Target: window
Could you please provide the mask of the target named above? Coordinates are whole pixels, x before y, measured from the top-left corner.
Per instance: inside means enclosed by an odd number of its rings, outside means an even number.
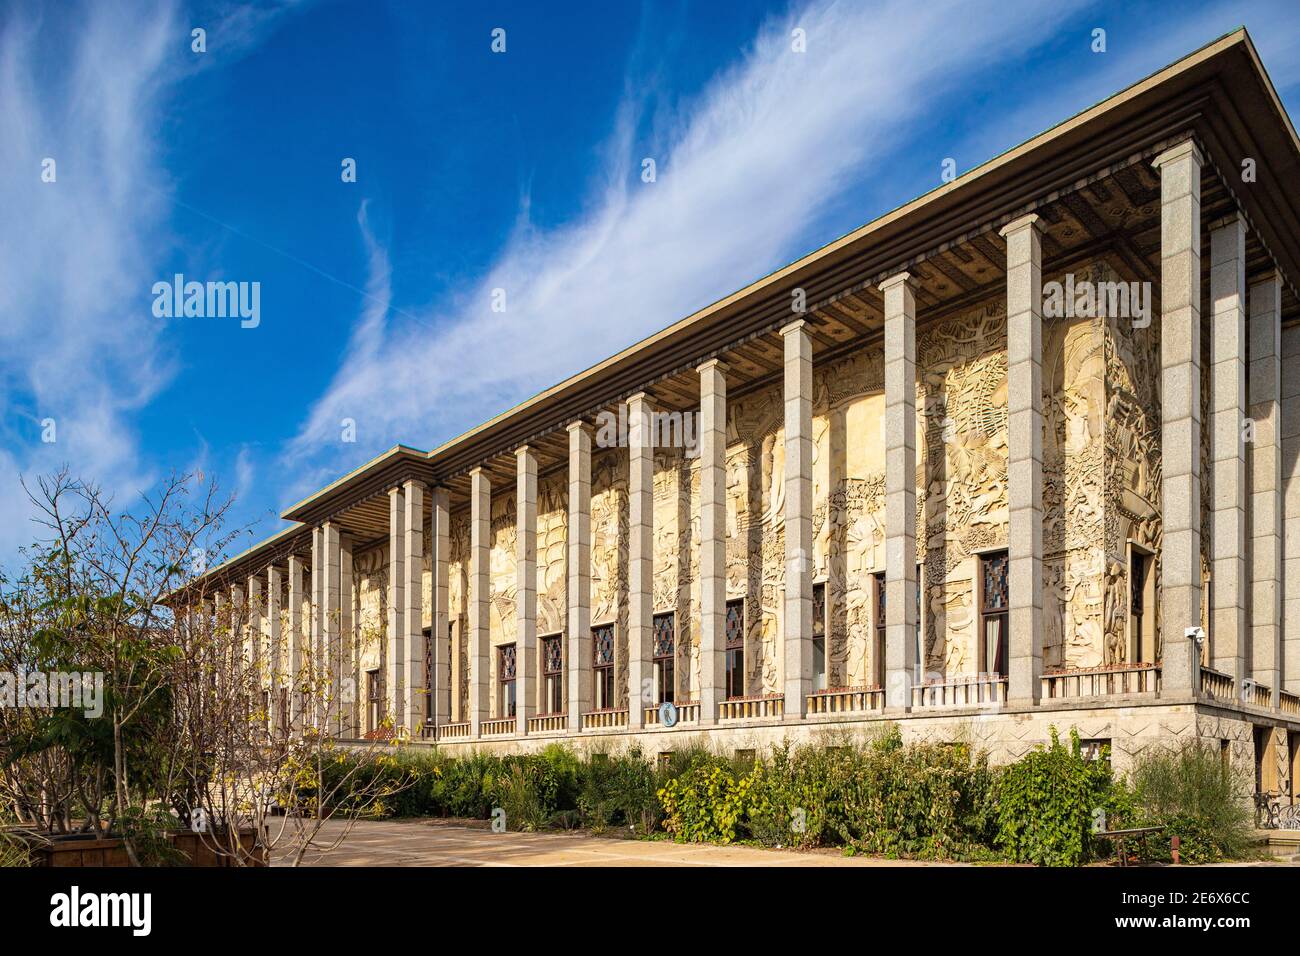
[[[600,710],[613,709],[614,702],[614,624],[609,624],[593,628],[593,670],[595,701],[595,709]]]
[[[1009,605],[1008,572],[1009,564],[1007,552],[1003,551],[980,556],[981,631],[983,642],[983,671],[989,675],[1005,676],[1007,672],[1008,616]]]
[[[823,582],[813,584],[812,594],[813,616],[812,628],[813,642],[813,691],[823,691],[827,689],[826,652],[826,636],[827,632],[826,611],[826,586]]]
[[[504,645],[499,648],[498,671],[498,678],[500,686],[498,698],[498,717],[503,719],[516,716],[517,711],[516,686],[516,645]]]
[[[923,592],[923,565],[918,563],[916,571],[916,611],[914,637],[917,682],[921,682],[924,678],[927,665],[922,626]]]
[[[1155,661],[1154,644],[1154,616],[1148,610],[1153,594],[1151,569],[1153,564],[1149,553],[1130,546],[1129,584],[1130,590],[1129,627],[1130,663],[1149,663]]]
[[[542,638],[544,697],[544,706],[547,714],[559,714],[564,712],[563,659],[562,636],[556,635]]]
[[[378,730],[383,720],[384,692],[381,671],[377,669],[366,671],[367,685],[367,731],[373,732]]]
[[[1108,766],[1110,762],[1110,755],[1111,739],[1080,739],[1080,754],[1083,759],[1095,762],[1105,762]]]
[[[728,700],[744,696],[745,689],[744,678],[744,599],[727,601],[725,618],[726,672],[726,694]]]
[[[656,699],[656,704],[673,701],[675,685],[675,613],[656,614],[653,618],[653,663]]]
[[[433,697],[434,659],[432,635],[432,627],[422,629],[424,647],[425,669],[424,667],[425,683],[424,694],[426,718],[432,723],[434,717],[433,706]]]
[[[872,677],[872,683],[876,686],[883,687],[885,682],[886,666],[886,581],[885,571],[873,573],[873,594],[875,611],[873,626],[874,653]]]

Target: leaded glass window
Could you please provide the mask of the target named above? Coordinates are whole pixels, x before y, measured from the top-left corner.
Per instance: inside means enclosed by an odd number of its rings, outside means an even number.
[[[516,716],[516,646],[512,644],[499,647],[498,673],[501,692],[499,696],[499,718],[505,718]]]
[[[1009,588],[1008,575],[1009,563],[1007,551],[982,555],[980,559],[981,618],[983,643],[983,663],[985,673],[1004,677],[1007,673]]]
[[[675,682],[675,613],[663,613],[653,617],[653,647],[652,652],[654,668],[656,703],[672,702],[674,698]]]
[[[725,666],[726,676],[726,694],[728,699],[745,696],[744,670],[744,599],[727,602],[725,620],[726,654]]]
[[[612,666],[614,661],[614,628],[612,624],[594,628],[593,633],[593,667]]]
[[[544,704],[546,714],[556,714],[564,712],[563,685],[563,663],[562,636],[556,635],[542,638],[543,660],[543,679],[545,699]]]
[[[597,710],[607,710],[615,707],[614,662],[615,647],[614,636],[614,624],[609,624],[594,628],[592,632],[593,644],[593,678],[595,699],[594,703]]]

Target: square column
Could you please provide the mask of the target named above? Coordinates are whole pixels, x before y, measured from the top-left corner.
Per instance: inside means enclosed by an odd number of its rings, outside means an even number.
[[[489,676],[489,614],[490,528],[490,481],[481,468],[471,470],[471,515],[470,526],[471,534],[468,613],[469,639],[469,716],[472,737],[480,738],[482,722],[487,719],[490,697],[488,684]]]
[[[516,449],[517,481],[517,526],[516,530],[517,566],[516,612],[517,616],[516,655],[516,733],[522,736],[527,733],[528,720],[535,712],[536,688],[537,590],[536,550],[537,516],[537,456],[527,445]]]
[[[1201,345],[1200,289],[1201,279],[1200,186],[1202,157],[1194,142],[1186,141],[1162,153],[1154,162],[1161,178],[1161,286],[1162,514],[1163,528],[1160,560],[1162,631],[1160,635],[1163,690],[1177,696],[1199,691],[1199,654],[1196,644],[1186,636],[1187,630],[1200,627],[1202,594],[1200,545],[1201,527],[1201,406],[1200,399]]]
[[[267,687],[262,648],[264,638],[265,620],[261,576],[250,575],[246,582],[247,608],[248,617],[247,621],[245,654],[248,664],[250,703],[251,715],[261,711],[261,694]],[[264,729],[269,720],[269,709],[263,716],[262,722]]]
[[[303,627],[302,608],[304,589],[303,561],[296,553],[288,556],[288,599],[289,603],[288,626],[288,705],[295,730],[302,730],[302,689],[304,658],[304,647],[306,640]]]
[[[628,652],[628,728],[637,730],[644,725],[644,711],[654,700],[650,657],[653,605],[653,441],[648,400],[643,392],[628,398],[629,501]]]
[[[340,575],[340,530],[335,522],[326,522],[322,527],[324,547],[324,560],[321,585],[323,602],[322,624],[324,637],[322,655],[320,659],[322,682],[320,690],[327,712],[329,732],[337,735],[340,731],[340,718],[343,692],[342,681],[340,625],[341,605],[342,601]]]
[[[280,569],[273,564],[266,568],[266,605],[268,640],[267,666],[270,703],[268,718],[273,733],[277,732],[285,719],[280,691],[286,686],[285,675],[285,648],[282,611],[282,590],[283,584]]]
[[[1211,306],[1211,436],[1212,500],[1210,518],[1212,575],[1211,580],[1210,648],[1213,668],[1234,676],[1239,692],[1249,674],[1247,666],[1248,626],[1245,602],[1248,583],[1246,575],[1246,449],[1242,430],[1246,415],[1246,346],[1245,225],[1235,214],[1210,226],[1211,256],[1210,287]]]
[[[1041,382],[1042,348],[1041,238],[1036,214],[1015,220],[1000,231],[1007,243],[1007,284],[1009,583],[1008,701],[1035,703],[1041,695],[1043,617],[1042,388]]]
[[[405,543],[405,502],[401,486],[389,488],[390,534],[389,541],[387,649],[386,674],[386,717],[391,718],[393,733],[402,724],[406,716],[405,651],[405,599],[406,577],[404,567]]]
[[[1293,371],[1282,376],[1281,389],[1282,412],[1281,422],[1283,473],[1283,502],[1285,515],[1283,521],[1283,617],[1282,653],[1280,665],[1282,690],[1300,695],[1300,376],[1293,370],[1300,369],[1300,326],[1291,326],[1281,333],[1283,367]]]
[[[784,712],[787,719],[802,719],[807,713],[807,698],[813,683],[812,588],[813,546],[812,531],[812,348],[805,320],[790,322],[781,331],[784,343],[784,369],[785,513],[784,520],[785,552],[784,639]]]
[[[567,673],[568,730],[578,732],[581,726],[581,715],[592,708],[592,656],[590,628],[591,572],[591,428],[583,422],[573,422],[568,426],[569,444],[569,477],[567,531],[567,575],[566,602],[568,622]]]
[[[339,694],[340,734],[345,737],[357,736],[358,718],[357,709],[360,680],[357,668],[359,653],[356,647],[356,633],[354,627],[354,581],[353,540],[351,534],[339,533],[338,587],[339,591],[339,654],[341,681]]]
[[[1274,272],[1249,286],[1249,415],[1254,424],[1254,442],[1250,445],[1251,593],[1250,645],[1253,675],[1273,691],[1273,707],[1278,706],[1282,680],[1283,645],[1282,522],[1283,517],[1281,433],[1281,284],[1279,275]]]
[[[433,673],[429,677],[431,700],[430,714],[436,728],[451,721],[452,680],[450,632],[449,627],[449,573],[450,529],[449,494],[447,488],[432,488],[431,561],[431,626]]]
[[[305,708],[309,713],[308,718],[312,727],[320,727],[323,716],[322,709],[323,687],[326,656],[324,648],[324,615],[325,601],[323,589],[326,578],[325,567],[327,556],[323,527],[313,527],[312,536],[310,578],[309,639],[304,667],[306,702]]]
[[[885,706],[892,712],[910,709],[912,684],[920,668],[916,644],[916,553],[915,532],[917,444],[916,435],[915,300],[909,273],[899,272],[878,285],[884,298],[884,347],[886,450],[886,627]]]
[[[424,486],[420,481],[408,480],[404,483],[402,494],[404,504],[403,527],[403,621],[404,627],[403,648],[405,655],[403,671],[404,709],[397,712],[402,726],[413,736],[421,734],[427,707],[427,686],[425,676],[425,645],[422,626],[423,596],[422,576],[424,552],[423,516]]]
[[[699,366],[700,384],[699,467],[701,476],[700,509],[700,554],[701,614],[699,696],[701,722],[711,723],[717,720],[718,705],[725,695],[726,516],[725,504],[726,460],[726,366],[717,359]]]

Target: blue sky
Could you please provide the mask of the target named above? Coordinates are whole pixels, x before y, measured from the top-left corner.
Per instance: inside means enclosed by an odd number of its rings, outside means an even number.
[[[171,470],[199,468],[238,494],[236,522],[251,525],[249,542],[278,530],[280,509],[397,442],[428,448],[937,185],[945,157],[965,171],[1244,23],[1293,116],[1300,98],[1300,13],[1293,2],[1054,3],[768,2],[305,2],[246,6],[226,3],[19,3],[0,8],[0,564],[32,533],[18,480],[65,464],[127,501]],[[261,324],[246,330],[234,318],[155,318],[151,286],[180,272],[188,279],[260,282]],[[357,182],[341,182],[343,158],[357,160]],[[193,27],[206,29],[206,53],[191,50]],[[506,289],[507,312],[490,310],[494,288]],[[56,159],[57,181],[41,182],[43,159]],[[493,28],[506,30],[506,52],[491,51]],[[356,442],[341,441],[343,418],[356,420]],[[805,30],[807,53],[790,49],[793,29]],[[1096,27],[1106,29],[1106,53],[1091,52]],[[653,184],[640,178],[645,157],[657,163]],[[46,418],[56,421],[56,441],[41,441]]]

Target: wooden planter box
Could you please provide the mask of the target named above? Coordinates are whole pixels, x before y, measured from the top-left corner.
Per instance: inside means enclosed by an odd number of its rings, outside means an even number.
[[[130,861],[122,840],[118,838],[97,839],[85,834],[51,836],[43,838],[13,834],[27,844],[35,865],[41,867],[130,867]],[[202,835],[186,830],[168,832],[169,841],[188,861],[185,865],[199,867],[234,867],[234,862],[227,857],[214,852],[210,845],[205,844]],[[246,829],[240,833],[241,848],[252,857],[254,866],[268,866],[270,856],[265,846],[260,844],[255,829]]]

